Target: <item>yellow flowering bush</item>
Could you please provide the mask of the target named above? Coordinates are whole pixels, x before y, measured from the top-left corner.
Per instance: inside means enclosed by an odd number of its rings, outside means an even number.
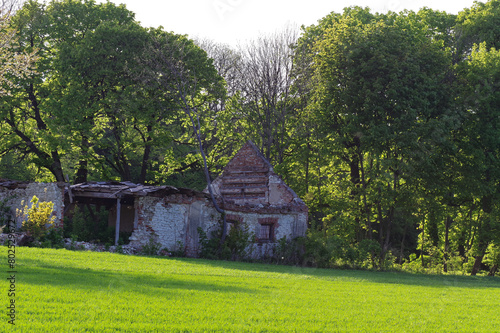
[[[23,219],[22,228],[25,232],[31,236],[36,240],[40,240],[40,237],[44,236],[48,228],[48,227],[52,226],[55,221],[55,216],[52,215],[54,206],[53,202],[40,202],[37,196],[33,196],[31,200],[31,207],[25,205],[23,209],[18,211],[18,215],[21,215]]]

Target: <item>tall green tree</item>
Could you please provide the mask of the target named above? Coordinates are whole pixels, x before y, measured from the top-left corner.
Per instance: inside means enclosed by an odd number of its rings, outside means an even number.
[[[39,59],[33,72],[29,75],[17,81],[14,89],[10,90],[7,98],[3,98],[0,113],[2,128],[2,149],[4,153],[15,150],[20,155],[27,158],[38,166],[49,170],[59,182],[64,180],[59,150],[54,134],[48,126],[49,117],[42,111],[39,98],[45,94],[45,90],[38,88],[44,85],[47,73],[47,64],[41,60],[47,53],[47,49],[43,43],[44,35],[39,34],[41,25],[37,23],[43,15],[44,6],[30,1],[12,18],[12,28],[16,29],[15,43],[11,44],[11,52],[19,54],[33,54]],[[25,22],[30,22],[25,25],[18,24],[21,18]]]
[[[342,213],[332,217],[332,223],[343,224],[356,239],[373,238],[378,240],[383,250],[382,256],[391,248],[397,229],[402,235],[406,229],[414,227],[416,215],[415,207],[419,159],[424,159],[428,146],[433,144],[425,138],[437,128],[436,124],[449,108],[449,101],[445,81],[451,62],[441,42],[427,38],[427,25],[419,20],[412,12],[374,16],[372,20],[366,20],[367,12],[362,10],[350,10],[326,31],[315,47],[315,61],[319,84],[315,89],[316,111],[322,124],[321,129],[328,140],[333,156],[344,163],[338,166],[346,171],[336,175],[337,179],[345,179],[344,186],[336,190],[337,206],[345,208]]]
[[[460,67],[460,85],[461,89],[460,100],[466,108],[466,117],[463,123],[463,133],[462,148],[467,154],[474,166],[475,172],[474,180],[475,184],[472,194],[478,200],[477,205],[480,213],[477,222],[477,235],[475,239],[474,252],[475,262],[471,274],[476,274],[480,269],[482,261],[489,245],[498,241],[500,234],[500,226],[499,219],[500,207],[498,203],[500,199],[500,193],[499,189],[500,181],[500,111],[498,107],[500,102],[500,52],[494,48],[488,48],[486,41],[474,47],[468,60],[462,63]]]
[[[211,102],[223,98],[225,94],[224,80],[218,73],[213,64],[213,60],[209,58],[206,53],[192,41],[183,36],[165,32],[158,28],[154,34],[142,58],[141,72],[138,73],[138,79],[142,81],[144,85],[161,92],[166,102],[166,107],[174,107],[185,115],[185,121],[190,127],[198,145],[203,164],[207,187],[216,210],[221,213],[224,221],[221,242],[224,242],[226,234],[226,224],[224,210],[218,205],[211,187],[211,176],[209,172],[204,146],[202,129],[207,127],[201,124],[210,121],[211,117],[204,116],[211,111]]]
[[[12,110],[8,113],[3,113],[2,119],[10,131],[7,135],[36,165],[49,170],[57,181],[64,181],[62,156],[67,152],[78,152],[81,158],[80,170],[86,161],[92,132],[97,127],[96,116],[104,114],[103,109],[110,106],[111,94],[116,101],[115,92],[127,84],[122,80],[127,54],[131,57],[132,50],[131,44],[142,37],[138,35],[139,27],[134,21],[133,14],[122,6],[116,7],[110,3],[97,5],[92,1],[52,1],[47,7],[35,1],[27,2],[13,20],[17,33],[16,52],[31,52],[35,49],[38,60],[36,64],[37,73],[22,81],[21,85],[23,89],[16,92],[8,103]],[[131,32],[135,27],[135,35]]]

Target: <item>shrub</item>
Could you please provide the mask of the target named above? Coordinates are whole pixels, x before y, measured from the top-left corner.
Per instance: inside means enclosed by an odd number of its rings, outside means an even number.
[[[305,244],[305,264],[311,266],[323,268],[345,266],[347,262],[352,262],[355,258],[354,253],[347,242],[335,235],[329,235],[317,230],[310,229],[307,234]]]
[[[68,228],[67,232],[76,236],[79,241],[84,241],[88,242],[97,240],[103,243],[109,242],[110,243],[114,243],[115,232],[113,227],[108,227],[108,216],[109,212],[106,210],[97,211],[90,206],[92,213],[87,210],[83,209],[76,205],[70,223],[67,224]]]
[[[116,245],[115,252],[116,253],[123,254],[125,253],[123,248],[122,245],[118,245],[117,247]]]
[[[171,256],[176,257],[185,257],[186,253],[186,249],[182,241],[177,241],[176,243],[175,250],[173,250],[170,252],[169,252]]]
[[[39,202],[39,199],[34,195],[31,200],[31,208],[26,204],[22,210],[17,209],[17,214],[23,219],[22,228],[29,236],[33,237],[35,241],[39,241],[42,236],[44,236],[48,229],[54,224],[55,220],[55,216],[52,215],[53,211],[54,204],[51,202]]]
[[[371,268],[378,268],[377,262],[379,259],[379,255],[381,251],[381,247],[379,243],[374,240],[366,239],[361,241],[358,245],[359,254],[359,258],[363,265],[365,261],[369,260],[370,264],[371,264]]]
[[[197,229],[199,235],[200,251],[199,256],[202,258],[214,260],[220,258],[220,239],[216,237],[217,233],[212,232],[213,235],[215,233],[215,237],[208,238],[207,234],[200,226]]]
[[[208,238],[207,233],[200,228],[198,228],[199,240],[201,247],[199,254],[201,258],[210,259],[233,260],[240,260],[244,259],[248,256],[247,249],[255,238],[254,234],[250,232],[248,226],[243,223],[236,225],[230,229],[226,236],[225,242],[221,244],[222,232],[222,222],[220,222],[217,228],[211,232],[211,237]]]
[[[302,265],[304,261],[305,255],[305,249],[306,237],[299,237],[292,239],[287,239],[286,237],[282,237],[282,238],[278,240],[278,244],[276,246],[273,257],[276,263],[284,264],[289,265]]]
[[[79,241],[105,243],[114,244],[115,238],[115,227],[108,226],[108,222],[109,210],[96,210],[93,206],[89,206],[88,209],[82,209],[77,205],[73,211],[72,219],[67,220],[65,232],[67,236],[73,235],[76,236]],[[120,232],[119,234],[118,245],[123,245],[127,243],[132,233],[130,232]]]
[[[500,265],[500,246],[497,245],[493,243],[491,244],[490,244],[487,250],[484,260],[485,264],[489,265],[490,267],[489,275],[494,277]]]
[[[153,236],[152,236],[145,245],[141,247],[140,253],[144,255],[158,255],[161,249],[161,244],[157,242]]]
[[[305,265],[323,268],[345,268],[368,269],[373,268],[388,269],[393,267],[394,257],[390,254],[386,254],[386,259],[381,261],[380,257],[381,247],[377,241],[367,239],[355,244],[351,244],[345,240],[324,230],[309,229],[304,242],[304,259],[303,264]]]
[[[73,215],[71,219],[71,224],[67,225],[71,227],[71,233],[80,241],[88,241],[92,240],[94,231],[92,230],[95,226],[95,222],[88,218],[88,216],[85,212],[81,210],[77,205],[73,211]]]
[[[48,231],[40,240],[42,243],[42,247],[55,248],[63,248],[65,244],[64,241],[63,231],[63,227],[61,226],[54,226],[48,229]]]
[[[224,258],[226,259],[237,260],[241,260],[247,256],[246,249],[250,245],[251,241],[255,238],[253,234],[249,231],[249,227],[245,223],[241,223],[231,228],[227,234],[223,247],[230,250],[225,252],[230,253],[230,258]]]

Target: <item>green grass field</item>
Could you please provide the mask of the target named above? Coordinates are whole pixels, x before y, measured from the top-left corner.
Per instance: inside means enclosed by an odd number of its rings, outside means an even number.
[[[106,253],[76,252],[66,250],[18,248],[16,255],[17,264],[16,283],[16,323],[14,327],[7,322],[8,291],[9,287],[7,259],[5,259],[1,289],[4,311],[0,331],[31,332],[331,332],[342,331],[367,332],[500,332],[500,278],[414,275],[401,273],[331,270],[203,260],[141,257]],[[3,252],[7,258],[7,248],[0,247]]]

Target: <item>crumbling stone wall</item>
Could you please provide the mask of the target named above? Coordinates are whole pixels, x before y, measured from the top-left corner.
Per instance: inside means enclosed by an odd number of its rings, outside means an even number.
[[[271,214],[244,212],[227,211],[228,220],[235,220],[248,226],[250,232],[254,233],[258,239],[258,237],[260,228],[262,223],[270,223],[271,220],[274,225],[273,230],[273,241],[265,242],[258,242],[251,244],[247,250],[251,258],[259,258],[272,255],[277,241],[283,238],[290,240],[300,236],[305,236],[307,225],[307,213]]]
[[[135,229],[130,239],[132,246],[142,247],[152,240],[160,244],[162,248],[166,248],[171,251],[179,249],[179,245],[183,246],[187,256],[197,257],[200,249],[198,226],[210,236],[211,232],[220,227],[221,216],[207,199],[194,198],[184,198],[180,200],[174,196],[160,198],[147,196],[136,199],[135,207],[137,219]],[[245,211],[226,211],[228,223],[233,221],[246,224],[251,232],[258,235],[261,224],[270,221],[274,224],[272,241],[252,243],[247,250],[251,257],[256,258],[272,255],[277,240],[283,238],[290,239],[305,235],[307,223],[307,212],[294,212],[282,213],[278,211],[268,214],[251,210]]]
[[[196,256],[199,250],[198,227],[201,227],[205,231],[211,230],[217,223],[218,214],[205,198],[189,197],[181,195],[174,195],[161,198],[148,196],[137,198],[135,204],[136,214],[137,220],[135,229],[130,239],[133,246],[141,247],[147,244],[151,239],[161,244],[162,248],[166,248],[171,251],[176,250],[181,246],[185,249],[187,255]]]
[[[308,209],[306,205],[297,195],[273,170],[271,165],[252,142],[248,141],[235,155],[212,184],[212,189],[217,196],[221,207],[226,210],[227,218],[232,219],[236,222],[246,224],[251,232],[258,233],[262,225],[272,226],[273,238],[265,240],[259,240],[248,249],[253,257],[260,257],[270,255],[278,240],[284,237],[290,239],[305,235],[307,227]]]
[[[230,210],[234,210],[238,211],[245,210],[252,206],[260,210],[265,207],[269,207],[270,211],[283,208],[307,213],[308,209],[305,204],[289,186],[274,172],[272,167],[253,143],[249,141],[242,147],[226,166],[221,175],[213,182],[212,187],[215,193],[224,199],[224,206],[231,205]],[[241,206],[241,209],[234,207]]]
[[[53,215],[57,218],[55,223],[62,224],[64,213],[64,184],[52,183],[20,183],[16,185],[13,185],[9,188],[0,186],[0,200],[7,198],[7,204],[11,209],[12,218],[16,221],[16,225],[19,229],[22,225],[22,218],[16,216],[16,210],[22,210],[25,205],[30,206],[30,202],[33,196],[37,196],[41,202],[52,202],[54,205],[54,211]]]

